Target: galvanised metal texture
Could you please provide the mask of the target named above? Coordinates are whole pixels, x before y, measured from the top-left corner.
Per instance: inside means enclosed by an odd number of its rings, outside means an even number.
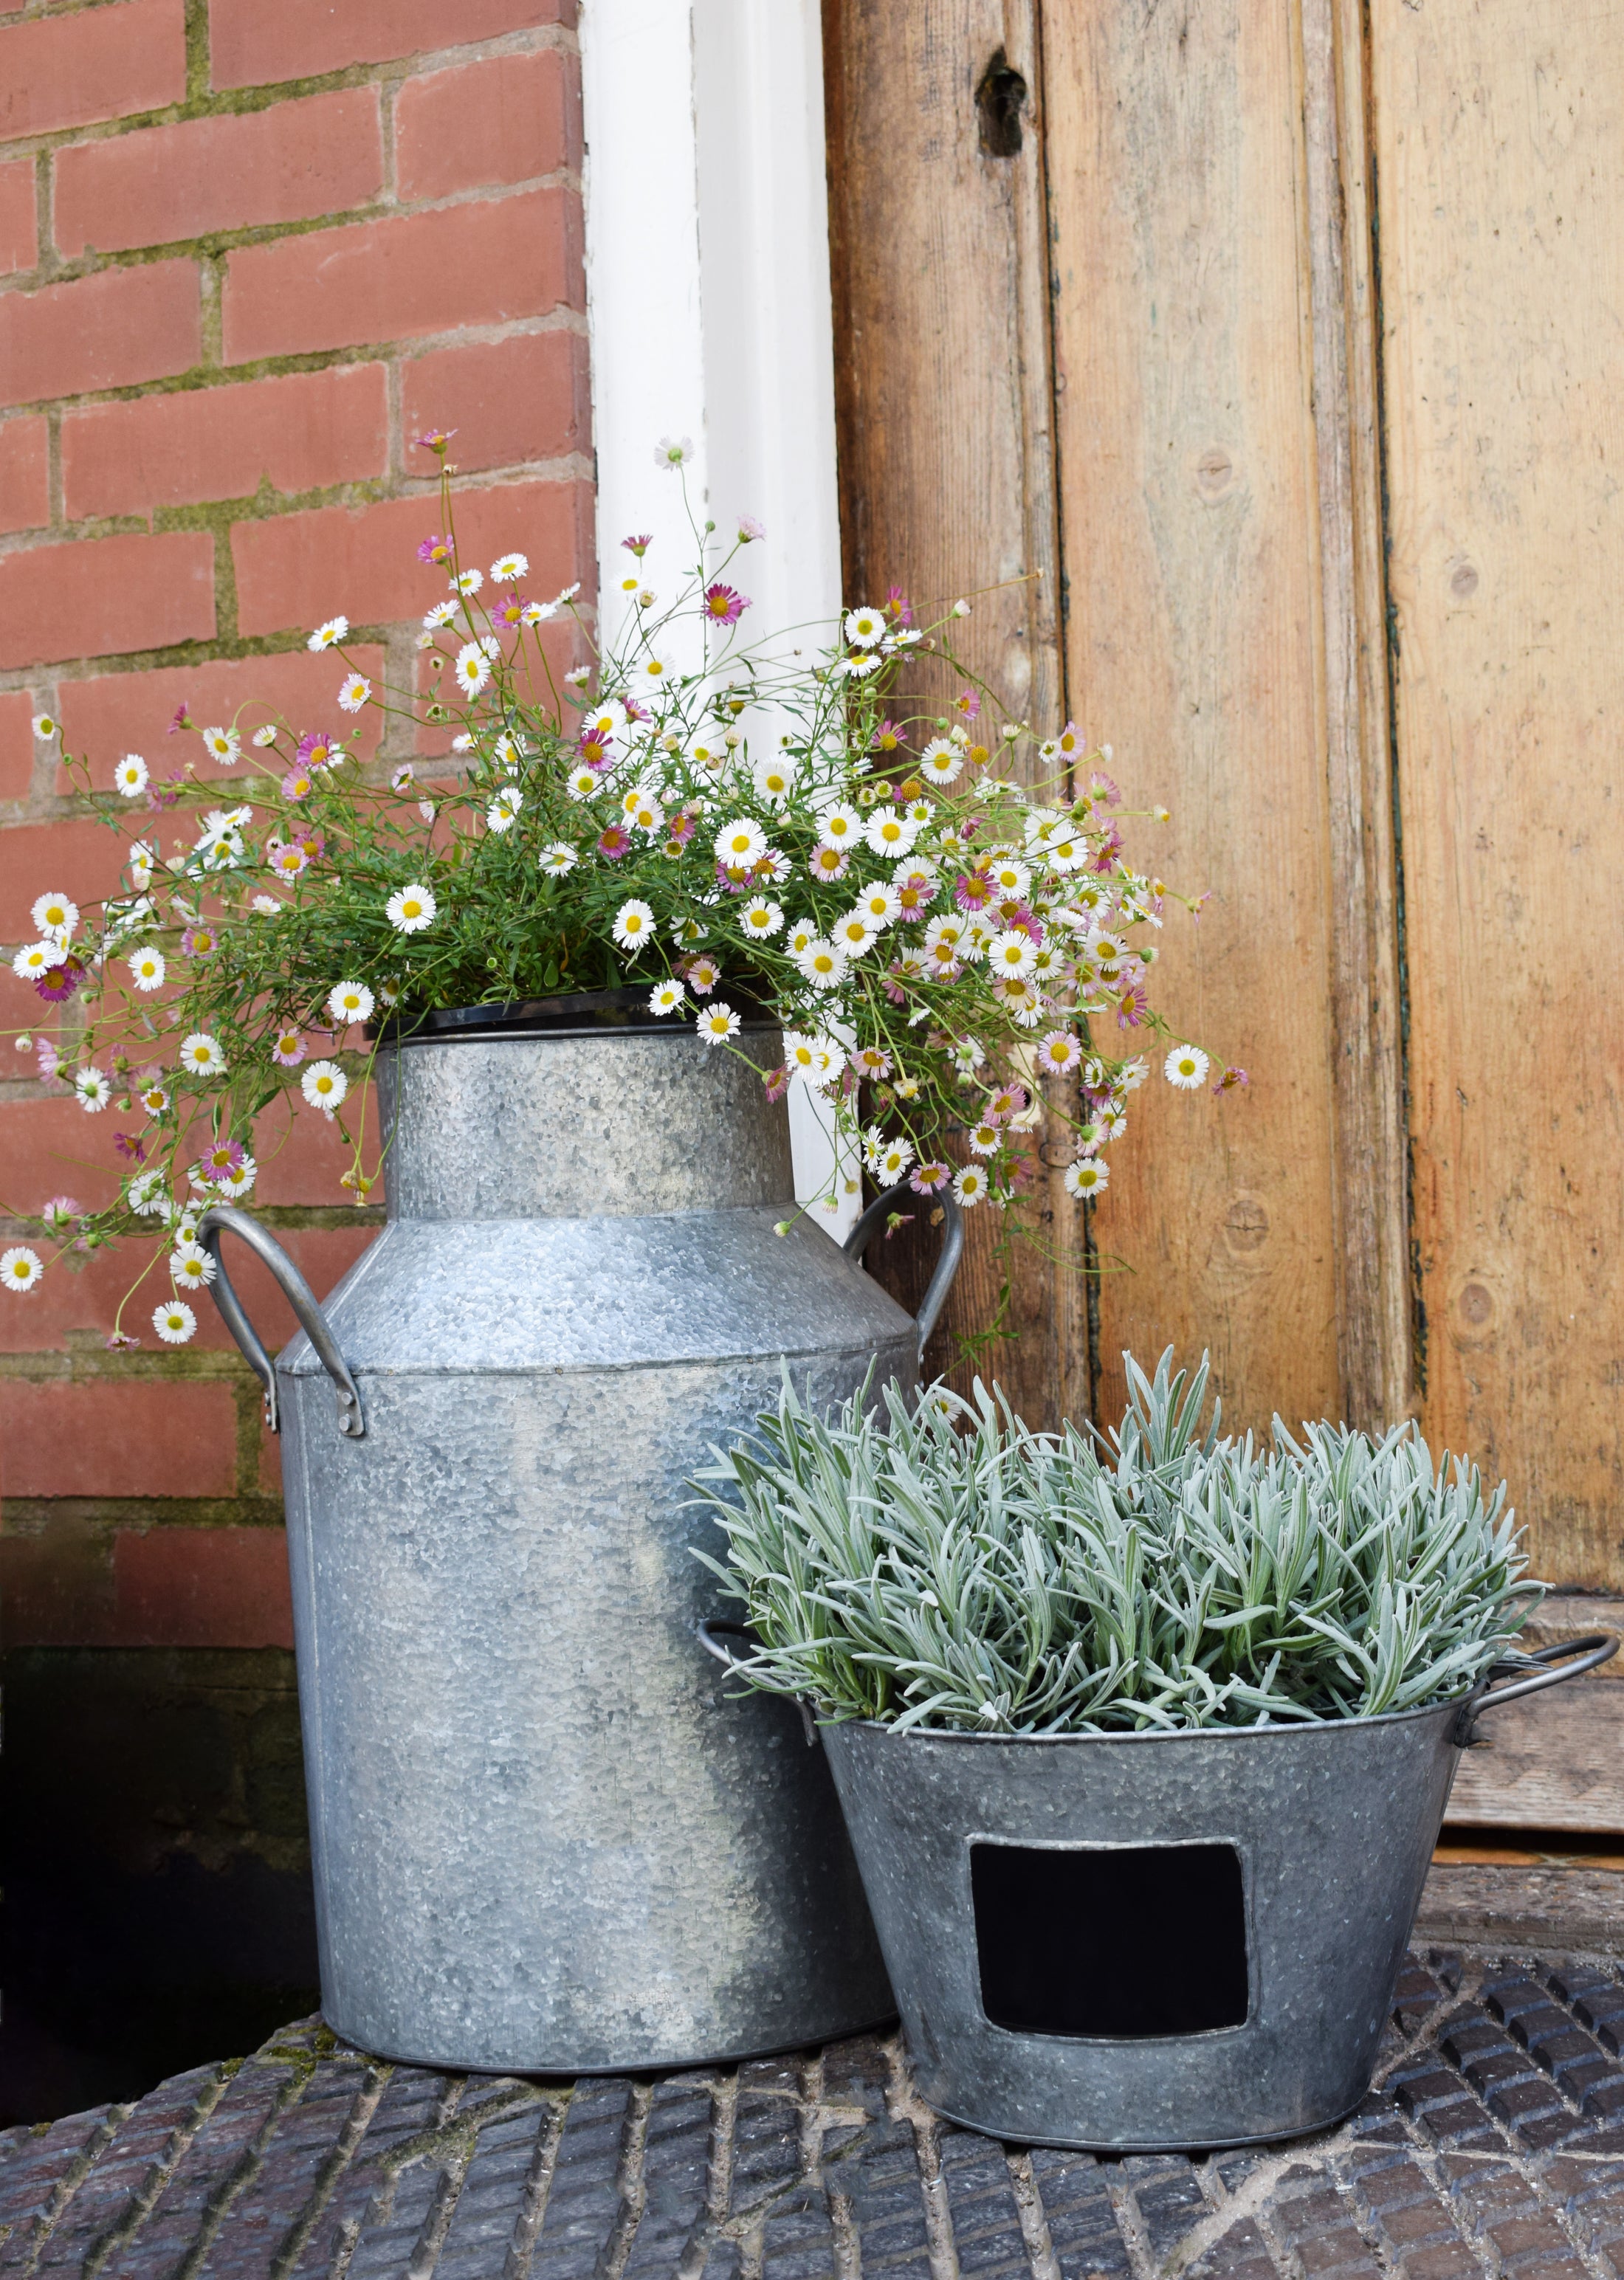
[[[1002,2139],[1106,2151],[1190,2149],[1289,2137],[1336,2122],[1363,2099],[1457,1763],[1459,1702],[1399,1715],[1298,1728],[1025,1738],[895,1731],[864,1722],[820,1728],[898,2003],[920,2094],[943,2115]],[[1119,2041],[1013,2031],[990,2023],[984,2010],[971,1885],[971,1847],[977,1843],[1061,1848],[1232,1845],[1239,1854],[1245,1903],[1249,2003],[1244,2024],[1184,2036]],[[1167,1876],[1178,1878],[1178,1851],[1169,1850]]]
[[[337,2032],[376,2053],[452,2068],[553,2073],[681,2066],[819,2041],[889,2017],[894,2007],[822,1752],[807,1747],[792,1704],[732,1693],[694,1635],[718,1588],[689,1546],[724,1550],[721,1533],[688,1505],[692,1472],[775,1400],[783,1361],[811,1399],[844,1398],[867,1372],[917,1382],[914,1323],[807,1218],[777,1236],[793,1193],[787,1115],[738,1059],[677,1030],[408,1041],[379,1057],[389,1223],[324,1310],[360,1392],[365,1436],[341,1437],[328,1375],[302,1335],[279,1356],[289,1532],[327,2018]]]

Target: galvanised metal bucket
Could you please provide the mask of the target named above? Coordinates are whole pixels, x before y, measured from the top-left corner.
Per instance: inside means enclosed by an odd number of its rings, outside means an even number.
[[[217,1206],[199,1224],[212,1254],[229,1229],[273,1266],[305,1328],[272,1367],[221,1271],[214,1295],[280,1416],[326,2017],[364,2050],[440,2067],[566,2073],[689,2066],[839,2037],[895,2013],[823,1753],[807,1748],[794,1705],[732,1701],[694,1635],[714,1584],[689,1548],[711,1525],[690,1506],[689,1475],[776,1401],[783,1361],[811,1398],[836,1403],[868,1372],[916,1381],[922,1331],[809,1219],[774,1234],[794,1206],[788,1121],[751,1069],[681,1029],[600,1026],[596,1001],[559,1001],[493,1035],[490,1012],[385,1049],[379,1058],[389,1224],[321,1309],[285,1254],[246,1213]],[[927,1308],[933,1320],[962,1243],[956,1213]]]
[[[1598,1634],[1534,1658],[1582,1657],[1577,1666],[1411,1714],[1302,1727],[1028,1738],[895,1730],[857,1722],[820,1726],[924,2098],[945,2115],[997,2138],[1103,2151],[1194,2149],[1288,2137],[1335,2122],[1364,2097],[1459,1757],[1482,1710],[1591,1668],[1617,1650],[1617,1638]]]

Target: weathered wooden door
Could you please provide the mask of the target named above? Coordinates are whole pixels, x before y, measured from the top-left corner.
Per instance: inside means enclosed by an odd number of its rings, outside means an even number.
[[[1250,1095],[1214,1101],[1147,1086],[1083,1262],[1026,1268],[1023,1349],[1001,1371],[1031,1413],[1119,1406],[1120,1349],[1208,1348],[1237,1423],[1327,1412],[1375,1424],[1415,1410],[1429,1434],[1508,1476],[1540,1570],[1569,1588],[1624,1590],[1624,1202],[1619,982],[1624,943],[1624,789],[1614,794],[1624,712],[1624,6],[1529,0],[826,0],[847,583],[866,593],[895,575],[937,595],[1039,567],[1039,593],[979,618],[980,661],[1020,708],[1109,739],[1130,792],[1173,807],[1157,867],[1213,897],[1197,928],[1169,926],[1162,996],[1176,1020],[1252,1074]]]

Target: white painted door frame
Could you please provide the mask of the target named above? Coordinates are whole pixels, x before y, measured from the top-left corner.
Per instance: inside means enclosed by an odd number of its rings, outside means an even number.
[[[627,534],[652,532],[651,562],[687,563],[692,547],[675,482],[656,467],[655,445],[663,435],[692,438],[689,500],[720,528],[749,512],[766,526],[746,558],[756,627],[771,633],[830,623],[842,604],[820,16],[818,0],[582,0],[580,20],[585,120],[587,278],[596,466],[601,609],[615,610]],[[798,1083],[789,1093],[798,1193],[809,1197],[827,1187],[833,1159],[828,1121]],[[852,1193],[822,1223],[842,1233],[858,1213]]]

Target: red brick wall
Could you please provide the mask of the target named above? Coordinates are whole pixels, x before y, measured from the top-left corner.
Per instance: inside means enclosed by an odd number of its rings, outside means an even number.
[[[92,896],[110,884],[115,843],[65,795],[55,748],[34,744],[30,715],[50,711],[104,782],[126,750],[173,765],[165,727],[182,697],[205,724],[256,696],[311,726],[335,720],[335,661],[304,651],[307,628],[340,609],[351,619],[364,670],[410,685],[418,618],[439,591],[413,553],[432,517],[432,462],[409,439],[430,425],[453,426],[469,558],[523,547],[539,593],[590,574],[590,465],[579,178],[581,120],[572,0],[0,0],[0,944],[29,938],[28,904],[45,888]],[[260,1431],[257,1390],[206,1303],[193,1346],[164,1350],[147,1328],[156,1289],[132,1309],[142,1348],[114,1354],[104,1344],[135,1255],[127,1252],[0,1303],[0,1609],[12,1646],[259,1647],[289,1640],[275,1452]],[[0,1206],[27,1213],[59,1190],[97,1200],[110,1189],[107,1136],[0,1044]],[[309,1118],[264,1168],[254,1199],[322,1292],[369,1239],[376,1216],[343,1204],[332,1139]],[[242,1261],[241,1287],[273,1345],[293,1329],[265,1277]],[[39,1010],[19,982],[0,974],[0,1028]]]

